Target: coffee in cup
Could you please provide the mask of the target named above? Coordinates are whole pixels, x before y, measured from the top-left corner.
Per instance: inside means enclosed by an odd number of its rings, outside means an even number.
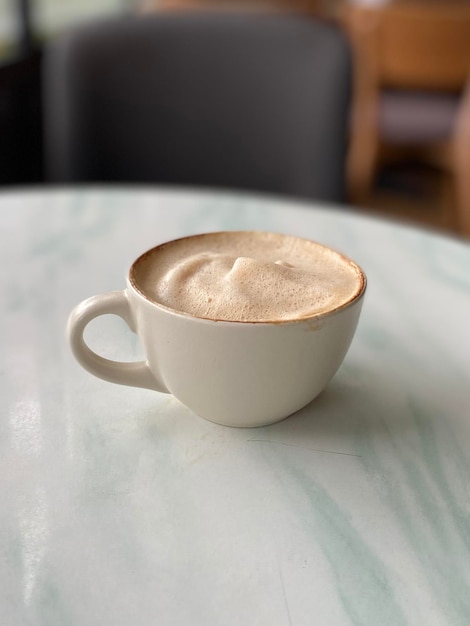
[[[233,426],[260,426],[279,421],[309,403],[327,384],[342,362],[355,332],[366,287],[365,275],[356,263],[330,248],[309,240],[280,234],[251,231],[225,231],[191,236],[165,243],[146,252],[133,263],[128,274],[126,290],[95,296],[81,303],[71,314],[68,327],[70,345],[75,356],[85,369],[108,381],[171,393],[198,415],[221,424]],[[139,336],[146,354],[146,362],[122,363],[106,360],[89,349],[83,338],[84,328],[94,317],[112,312],[122,317]]]
[[[293,321],[334,310],[354,298],[363,286],[362,274],[356,265],[329,248],[309,240],[274,233],[230,231],[180,239],[156,248],[145,254],[134,264],[131,277],[134,287],[145,297],[168,308],[200,318],[238,322],[274,322]]]

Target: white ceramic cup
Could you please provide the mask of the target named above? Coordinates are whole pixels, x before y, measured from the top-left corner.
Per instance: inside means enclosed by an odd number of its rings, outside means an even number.
[[[126,289],[94,296],[80,303],[70,314],[67,331],[72,352],[79,363],[95,376],[114,383],[145,388],[173,395],[196,414],[211,421],[228,426],[247,427],[263,426],[282,420],[311,402],[327,385],[343,361],[356,329],[366,287],[366,277],[357,265],[347,260],[358,268],[363,283],[352,300],[332,311],[293,321],[281,322],[238,322],[203,319],[172,310],[149,299],[136,288],[133,282],[133,263],[128,274]],[[133,363],[116,362],[99,356],[86,345],[83,335],[86,326],[92,319],[105,314],[115,314],[121,317],[140,338],[147,360]]]

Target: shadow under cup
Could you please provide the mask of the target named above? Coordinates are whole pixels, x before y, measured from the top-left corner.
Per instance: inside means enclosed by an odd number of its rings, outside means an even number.
[[[81,365],[96,376],[115,383],[147,388],[173,395],[196,414],[211,421],[228,426],[246,427],[263,426],[282,420],[311,402],[329,382],[343,361],[356,330],[366,288],[366,276],[353,261],[342,257],[346,263],[351,263],[360,278],[353,298],[333,310],[290,321],[261,322],[229,321],[202,318],[174,310],[155,301],[144,287],[147,268],[169,242],[147,252],[136,260],[130,269],[125,290],[92,297],[78,305],[70,316],[68,330],[72,351]],[[138,335],[146,355],[146,361],[135,363],[119,363],[105,359],[90,350],[83,340],[83,332],[88,322],[99,315],[110,313],[120,315]]]

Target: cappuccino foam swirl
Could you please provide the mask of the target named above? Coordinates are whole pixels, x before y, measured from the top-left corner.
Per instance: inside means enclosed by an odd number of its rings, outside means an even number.
[[[218,320],[251,322],[295,320],[332,310],[352,299],[359,291],[360,277],[356,267],[334,251],[309,241],[287,236],[264,233],[223,233],[185,239],[162,246],[147,263],[140,289],[152,299],[170,308],[198,317]]]

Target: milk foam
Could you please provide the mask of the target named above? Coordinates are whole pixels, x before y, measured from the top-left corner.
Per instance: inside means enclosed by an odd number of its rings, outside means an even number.
[[[251,232],[227,232],[192,237],[172,242],[155,249],[136,262],[133,277],[136,287],[149,298],[170,308],[198,317],[220,320],[254,322],[296,320],[335,309],[354,298],[362,288],[362,277],[358,268],[336,252],[308,240],[276,234]]]

